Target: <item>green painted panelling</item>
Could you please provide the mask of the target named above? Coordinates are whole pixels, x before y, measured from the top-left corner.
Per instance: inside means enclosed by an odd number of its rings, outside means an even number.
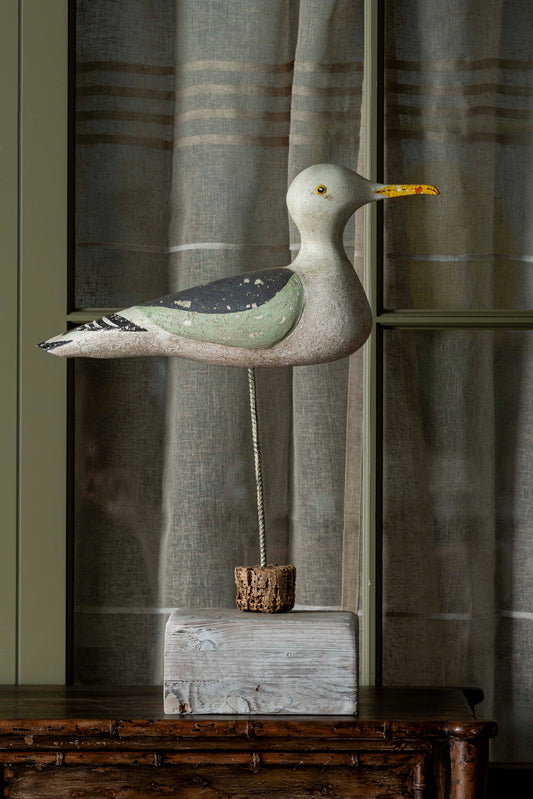
[[[0,136],[0,359],[1,366],[0,395],[0,506],[2,510],[2,522],[0,533],[0,683],[14,683],[16,676],[17,488],[17,360],[18,320],[17,297],[18,273],[17,263],[18,255],[18,33],[18,0],[4,0],[0,5],[0,103],[1,113]]]
[[[64,328],[66,309],[67,202],[68,0],[23,0],[22,15],[21,215],[21,304],[22,324],[20,374],[21,384],[21,406],[20,460],[21,466],[19,679],[22,683],[63,683],[65,674],[66,552],[66,365],[48,357],[34,346],[52,331]]]

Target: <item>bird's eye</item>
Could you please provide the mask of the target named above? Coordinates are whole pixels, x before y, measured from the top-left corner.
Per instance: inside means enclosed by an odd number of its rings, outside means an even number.
[[[321,184],[320,184],[315,188],[315,192],[320,195],[324,195],[327,191],[327,187],[325,185]]]

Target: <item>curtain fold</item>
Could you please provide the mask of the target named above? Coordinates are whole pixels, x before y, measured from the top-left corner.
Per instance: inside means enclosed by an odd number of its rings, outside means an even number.
[[[154,2],[150,0],[77,2],[77,303],[87,305],[129,304],[244,271],[289,264],[299,246],[298,232],[289,219],[284,196],[294,175],[313,162],[333,161],[357,168],[362,89],[363,0],[255,0]],[[147,360],[141,370],[157,370],[157,420],[147,390],[120,404],[121,446],[102,445],[102,430],[90,413],[90,403],[98,402],[99,418],[111,420],[121,385],[139,370],[110,367],[78,365],[80,391],[86,402],[77,415],[75,681],[118,681],[128,657],[128,682],[160,682],[163,624],[169,607],[234,606],[234,566],[259,562],[254,473],[246,371],[172,359]],[[272,562],[296,562],[299,604],[338,607],[343,601],[343,550],[350,551],[349,584],[358,566],[358,491],[356,471],[349,482],[351,513],[344,516],[349,361],[313,368],[257,370],[259,424],[264,471],[268,559]],[[103,476],[110,470],[99,466],[100,491],[90,493],[82,476],[94,465],[87,453],[92,446],[104,453],[127,452],[121,490]],[[144,453],[156,463],[157,501],[149,500],[134,480]],[[361,422],[361,394],[356,391],[350,399],[352,433]],[[152,443],[132,458],[129,445],[141,429]],[[97,569],[91,568],[88,552],[96,545],[106,558]],[[357,610],[357,592],[352,589],[343,605]],[[346,233],[346,250],[354,252],[354,225]]]
[[[297,566],[297,602],[307,605],[342,606],[345,463],[349,359],[343,359],[337,362],[294,369],[292,386],[293,406],[293,441],[290,560]],[[289,147],[289,180],[308,165],[323,162],[339,163],[356,170],[358,165],[363,73],[363,8],[361,3],[302,0],[300,4],[299,26],[295,59]],[[354,223],[346,227],[345,246],[352,260],[354,251]],[[298,234],[291,223],[293,241]]]
[[[167,293],[167,256],[174,107],[174,0],[93,0],[76,0],[75,195],[75,262],[73,288],[75,308],[125,307]],[[73,575],[73,680],[78,683],[134,684],[153,680],[166,614],[158,605],[159,591],[157,583],[162,510],[161,479],[165,436],[164,411],[167,362],[163,357],[116,361],[76,360],[73,366],[73,539],[71,543]]]
[[[357,167],[362,75],[363,24],[362,3],[315,0],[200,4],[183,0],[176,5],[176,99],[170,233],[170,288],[174,290],[239,272],[289,263],[299,244],[296,228],[289,227],[285,199],[286,188],[297,172],[316,161],[333,161]],[[259,562],[246,371],[174,360],[168,366],[167,437],[163,487],[165,515],[160,577],[162,606],[234,606],[233,567]],[[348,361],[319,367],[258,370],[259,423],[264,469],[268,561],[296,563],[298,604],[333,606],[341,605],[344,483]],[[353,250],[353,225],[347,245]]]

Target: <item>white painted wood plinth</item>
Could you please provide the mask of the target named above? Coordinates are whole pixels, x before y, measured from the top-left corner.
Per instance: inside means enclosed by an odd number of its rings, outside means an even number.
[[[294,611],[283,614],[257,614],[243,613],[235,609],[176,609],[170,617],[166,627],[164,674],[164,709],[166,714],[356,714],[358,689],[357,668],[357,617],[349,612],[327,611]]]

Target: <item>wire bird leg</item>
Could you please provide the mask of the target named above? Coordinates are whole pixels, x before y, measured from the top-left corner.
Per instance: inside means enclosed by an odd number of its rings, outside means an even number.
[[[260,447],[259,443],[257,410],[256,399],[256,391],[255,368],[248,368],[248,378],[250,407],[254,461],[256,484],[258,521],[260,554],[260,563],[261,567],[265,567],[267,563],[266,554],[265,529],[265,522],[264,499]]]
[[[235,568],[235,581],[237,588],[236,604],[239,610],[244,611],[276,613],[290,611],[294,605],[296,568],[292,565],[267,565],[265,534],[265,516],[262,473],[258,429],[258,422],[256,400],[256,384],[254,368],[248,368],[249,395],[257,497],[257,504],[260,551],[260,566],[239,566]]]

